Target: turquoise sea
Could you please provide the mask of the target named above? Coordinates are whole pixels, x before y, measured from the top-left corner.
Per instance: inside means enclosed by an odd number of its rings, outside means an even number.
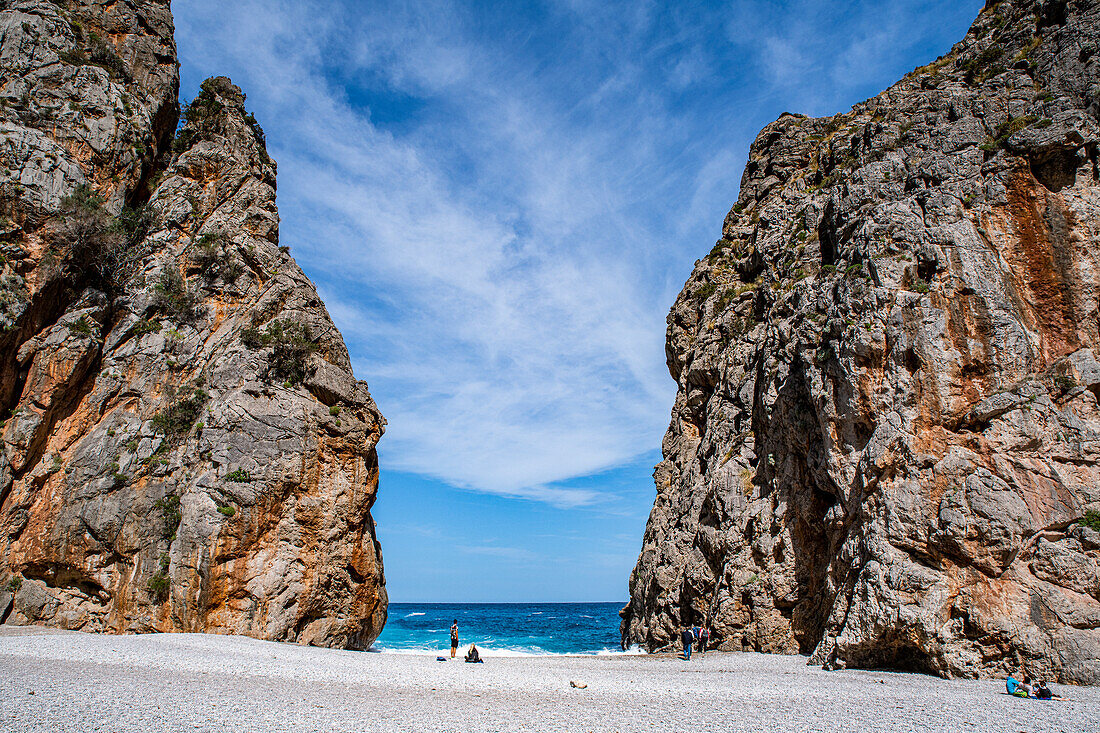
[[[424,604],[392,603],[389,607],[388,622],[371,650],[394,653],[424,653],[449,654],[449,629],[453,620],[458,620],[461,653],[473,642],[484,654],[502,656],[585,654],[621,654],[618,613],[625,603],[486,604]]]

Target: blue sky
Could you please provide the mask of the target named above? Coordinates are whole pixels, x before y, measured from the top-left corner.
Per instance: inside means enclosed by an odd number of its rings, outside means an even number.
[[[304,0],[178,0],[174,3],[184,99],[192,97],[206,76],[227,74],[245,91],[279,165],[280,235],[321,293],[390,426],[379,447],[382,481],[375,510],[392,601],[623,601],[654,492],[651,476],[676,390],[664,363],[665,316],[697,258],[709,251],[736,196],[749,145],[759,129],[785,111],[827,116],[846,109],[948,50],[975,18],[983,0],[814,1],[713,3],[576,0],[537,2],[368,2]]]

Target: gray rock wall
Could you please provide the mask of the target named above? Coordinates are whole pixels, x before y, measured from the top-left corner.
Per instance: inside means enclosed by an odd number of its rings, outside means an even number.
[[[274,163],[240,90],[223,78],[210,79],[184,113],[186,122],[175,139],[178,81],[168,2],[56,3],[27,0],[0,5],[0,131],[0,211],[3,215],[0,285],[0,408],[4,409],[0,463],[0,580],[13,597],[6,619],[95,632],[205,631],[350,648],[368,647],[385,623],[387,602],[381,556],[370,511],[378,487],[376,444],[386,425],[363,382],[355,380],[345,345],[311,283],[278,240]]]
[[[907,668],[949,676],[1000,675],[1020,667],[1066,682],[1100,683],[1100,513],[1100,410],[1098,287],[1100,283],[1100,187],[1097,152],[1100,115],[1100,7],[1087,1],[991,2],[952,52],[849,111],[824,120],[786,114],[762,131],[752,146],[738,199],[712,252],[699,262],[668,317],[667,362],[679,389],[655,478],[657,494],[623,613],[622,641],[656,649],[672,646],[680,623],[708,623],[718,648],[808,654],[814,664]]]

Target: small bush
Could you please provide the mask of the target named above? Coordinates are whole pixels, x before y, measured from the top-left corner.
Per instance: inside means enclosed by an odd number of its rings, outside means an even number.
[[[920,293],[925,294],[930,291],[930,285],[928,281],[916,276],[911,284],[910,290]]]
[[[970,84],[980,83],[1004,71],[1005,67],[1000,62],[1005,53],[1001,46],[994,44],[987,48],[980,54],[965,63],[961,67],[965,75],[966,82]]]
[[[243,469],[237,469],[225,476],[227,481],[239,483],[248,483],[252,481],[250,474]]]
[[[199,298],[197,294],[188,288],[177,268],[171,263],[162,271],[160,280],[154,289],[154,306],[176,322],[183,324],[195,321],[199,315]]]
[[[247,327],[240,332],[240,340],[248,349],[259,349],[266,345],[265,336],[258,328],[252,327]]]
[[[739,293],[737,288],[725,288],[715,303],[715,313],[720,313],[725,311],[734,300],[738,297]]]
[[[247,113],[244,119],[251,129],[257,142],[261,148],[266,148],[266,136],[262,128],[252,113]]]
[[[225,237],[219,233],[209,233],[201,236],[194,242],[194,252],[191,258],[193,263],[201,270],[208,280],[212,280],[218,275],[222,265],[227,258],[221,247]]]
[[[13,575],[9,580],[6,586],[10,592],[17,593],[21,587],[23,582],[22,576],[18,575]]]
[[[166,573],[159,570],[148,580],[147,587],[150,594],[154,597],[156,601],[162,603],[167,600],[170,583],[169,579]]]
[[[129,78],[129,73],[124,63],[115,50],[109,43],[95,34],[90,34],[91,43],[87,53],[88,63],[99,66],[105,69],[116,78],[125,80]]]
[[[194,130],[189,128],[181,128],[177,133],[172,143],[172,151],[178,154],[183,152],[189,149],[197,136]]]
[[[227,517],[231,517],[235,515],[236,511],[235,507],[229,506],[219,506],[217,509],[218,512]]]
[[[704,300],[712,295],[716,290],[716,285],[712,282],[707,282],[694,291],[694,297],[699,300]]]
[[[64,252],[64,267],[68,274],[79,282],[87,282],[101,287],[109,293],[117,293],[130,279],[144,255],[144,250],[138,246],[144,237],[144,230],[138,238],[135,222],[113,218],[104,208],[102,198],[89,186],[81,185],[69,196],[62,200],[53,234],[53,242]]]
[[[1092,510],[1088,510],[1085,514],[1079,521],[1081,525],[1095,530],[1100,531],[1100,511]]]
[[[137,246],[144,239],[155,222],[153,211],[147,205],[135,209],[125,205],[116,219],[115,228],[123,234],[132,246]]]
[[[242,342],[246,347],[254,349],[271,346],[272,352],[269,362],[269,376],[283,380],[285,384],[292,386],[300,382],[305,378],[309,354],[317,350],[317,345],[312,342],[304,325],[290,321],[275,320],[262,332],[255,327],[243,328],[240,337]]]
[[[171,494],[157,501],[153,505],[162,512],[163,525],[163,535],[171,541],[175,538],[178,528],[182,521],[182,512],[180,506],[180,496]]]
[[[1056,387],[1063,393],[1068,393],[1077,387],[1077,381],[1072,375],[1062,373],[1054,375],[1053,380]]]
[[[130,80],[130,75],[128,69],[111,44],[93,32],[88,38],[89,42],[87,48],[74,48],[70,50],[61,51],[58,56],[66,63],[76,66],[85,66],[92,65],[106,69],[111,77],[122,80]],[[77,33],[77,38],[83,38],[82,33]]]
[[[209,399],[208,393],[198,387],[192,387],[182,392],[183,396],[176,399],[153,417],[153,427],[162,434],[170,438],[177,437],[189,432],[196,422]]]
[[[71,331],[87,336],[92,335],[92,328],[91,324],[86,317],[82,316],[70,327]]]
[[[144,319],[135,324],[132,329],[134,336],[140,337],[148,333],[159,332],[161,329],[161,323],[158,321],[150,319]]]
[[[329,408],[329,414],[333,416],[338,416],[341,411],[341,407],[334,405]]]
[[[994,152],[1005,147],[1009,137],[1027,127],[1040,122],[1039,118],[1033,115],[1025,115],[1008,120],[997,127],[993,136],[988,137],[984,143],[979,146],[983,151]]]

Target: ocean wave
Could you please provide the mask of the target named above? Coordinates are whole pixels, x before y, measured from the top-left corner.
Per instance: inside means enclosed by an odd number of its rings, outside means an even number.
[[[627,650],[606,648],[596,653],[597,656],[617,656],[621,655],[626,656],[635,656],[646,655],[645,651],[636,645],[632,645]]]
[[[497,648],[478,645],[478,650],[481,657],[486,658],[564,657],[581,656],[635,656],[646,655],[645,651],[640,649],[635,645],[626,650],[607,648],[596,651],[570,652],[566,653],[546,651],[538,647],[514,648]],[[418,648],[394,649],[375,646],[370,651],[386,654],[413,656],[449,656],[449,649],[424,647]],[[465,651],[466,646],[455,660],[459,660]]]
[[[426,614],[423,612],[413,612],[406,615],[405,618],[408,618],[420,616],[424,616]]]

